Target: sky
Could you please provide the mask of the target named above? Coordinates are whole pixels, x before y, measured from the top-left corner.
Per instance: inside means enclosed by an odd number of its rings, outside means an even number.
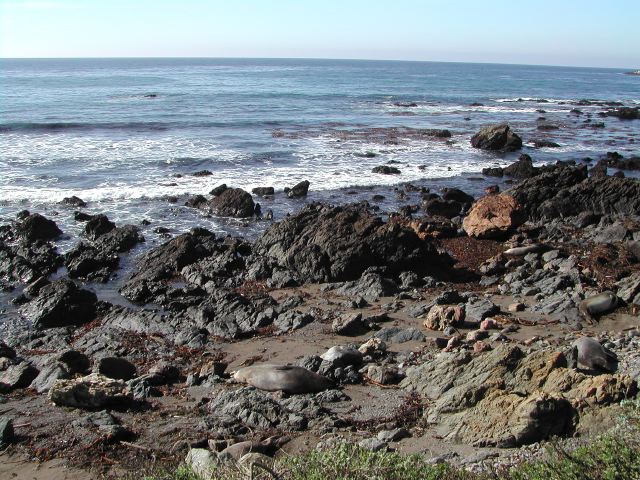
[[[478,62],[640,68],[640,0],[421,0],[78,0],[0,0],[0,57],[260,57],[283,58],[346,58]]]

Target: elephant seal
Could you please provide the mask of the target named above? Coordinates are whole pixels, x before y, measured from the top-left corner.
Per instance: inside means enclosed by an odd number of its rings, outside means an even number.
[[[517,257],[518,256],[524,256],[530,253],[536,253],[542,250],[543,246],[539,244],[533,244],[517,247],[511,248],[505,251],[504,250],[504,255]]]
[[[570,368],[576,368],[580,365],[591,370],[610,372],[616,372],[618,360],[616,354],[602,346],[596,339],[589,337],[582,337],[573,342],[568,363]]]
[[[280,391],[291,394],[308,393],[316,393],[334,387],[334,382],[328,378],[318,374],[299,366],[283,365],[273,365],[266,364],[262,365],[254,365],[240,369],[234,375],[234,379],[239,382],[246,383],[261,390],[272,391]]]
[[[607,291],[588,298],[579,303],[578,309],[580,313],[584,318],[593,323],[595,316],[605,313],[613,309],[617,303],[617,297],[612,291]]]

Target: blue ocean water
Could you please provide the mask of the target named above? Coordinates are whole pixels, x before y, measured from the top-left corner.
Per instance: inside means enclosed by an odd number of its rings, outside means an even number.
[[[640,104],[640,77],[625,75],[623,70],[508,65],[379,61],[249,59],[0,59],[0,214],[9,214],[23,208],[59,210],[55,202],[74,194],[119,221],[138,221],[144,217],[160,217],[177,229],[193,220],[165,199],[188,194],[204,194],[220,183],[241,187],[274,186],[277,192],[304,179],[311,180],[311,199],[336,199],[373,186],[409,182],[438,185],[448,182],[480,191],[484,185],[464,180],[488,166],[509,164],[518,154],[499,155],[471,149],[469,139],[482,125],[506,121],[525,139],[525,151],[537,162],[595,157],[613,149],[625,155],[638,154],[639,122],[597,117],[603,105],[575,105],[581,99],[622,102],[626,105]],[[397,177],[370,173],[373,166],[393,161],[403,173]],[[414,129],[447,128],[454,134],[448,140],[418,135]],[[562,147],[533,149],[533,141],[543,139],[555,141]],[[556,130],[538,130],[541,121],[559,126]],[[604,121],[607,128],[592,128],[586,120],[591,116],[594,123]],[[196,177],[191,173],[207,169],[212,175]],[[222,227],[212,218],[212,228]]]

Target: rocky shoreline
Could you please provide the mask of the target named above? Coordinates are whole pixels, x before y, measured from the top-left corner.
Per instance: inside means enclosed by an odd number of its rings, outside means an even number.
[[[119,285],[119,302],[98,298],[90,285],[109,284],[144,238],[137,226],[114,224],[105,214],[86,214],[81,198],[64,199],[85,231],[70,250],[61,255],[55,244],[63,233],[53,220],[26,210],[0,228],[0,276],[4,292],[14,292],[0,349],[1,441],[10,456],[49,461],[56,458],[95,473],[117,476],[154,460],[169,463],[203,455],[210,461],[237,460],[249,451],[269,455],[300,452],[342,441],[356,442],[365,448],[423,454],[471,468],[520,461],[550,438],[587,438],[608,428],[622,400],[636,397],[640,372],[640,181],[619,172],[637,169],[640,161],[609,152],[596,162],[562,162],[537,168],[527,154],[507,168],[485,169],[484,178],[508,177],[514,184],[504,192],[494,185],[479,199],[453,187],[435,193],[425,186],[404,184],[396,188],[399,208],[385,216],[368,202],[337,205],[310,203],[276,223],[258,201],[275,194],[272,186],[250,192],[222,185],[206,196],[189,197],[186,206],[221,216],[261,219],[269,224],[256,241],[216,234],[198,226],[134,257],[134,269]],[[471,138],[473,147],[494,151],[518,151],[523,140],[506,125],[492,125]],[[308,181],[285,190],[288,200],[313,196]],[[622,119],[637,118],[638,108],[607,110]],[[608,177],[608,168],[620,170]]]

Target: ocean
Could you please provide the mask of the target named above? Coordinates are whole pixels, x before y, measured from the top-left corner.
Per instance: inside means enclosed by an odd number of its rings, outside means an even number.
[[[307,201],[341,202],[372,199],[372,188],[392,193],[395,184],[410,182],[437,190],[443,185],[458,186],[478,196],[493,179],[480,180],[482,167],[510,164],[521,153],[497,154],[472,149],[468,140],[483,125],[506,121],[525,141],[524,151],[538,163],[598,156],[614,150],[626,156],[640,153],[638,122],[596,117],[605,107],[578,101],[584,99],[640,105],[640,77],[624,75],[624,70],[510,65],[381,61],[250,59],[3,59],[0,63],[0,217],[5,221],[22,208],[52,216],[68,233],[79,233],[83,225],[73,221],[72,210],[56,203],[73,194],[89,202],[88,211],[105,213],[117,222],[139,224],[144,218],[151,221],[144,234],[151,239],[158,224],[178,233],[196,224],[218,231],[255,235],[265,224],[210,217],[183,206],[187,194],[205,194],[221,183],[249,190],[258,186],[274,186],[277,192],[304,179],[312,182],[308,199],[291,201],[280,195],[259,202],[275,211],[276,220]],[[391,162],[402,171],[400,175],[371,174],[372,167]],[[449,129],[452,138],[434,138],[420,134],[421,129]],[[560,148],[534,148],[537,139],[558,142]],[[541,121],[558,129],[539,130]],[[205,169],[211,174],[196,177],[192,174]],[[607,128],[592,128],[595,122],[604,122]],[[393,206],[380,199],[382,210]]]

